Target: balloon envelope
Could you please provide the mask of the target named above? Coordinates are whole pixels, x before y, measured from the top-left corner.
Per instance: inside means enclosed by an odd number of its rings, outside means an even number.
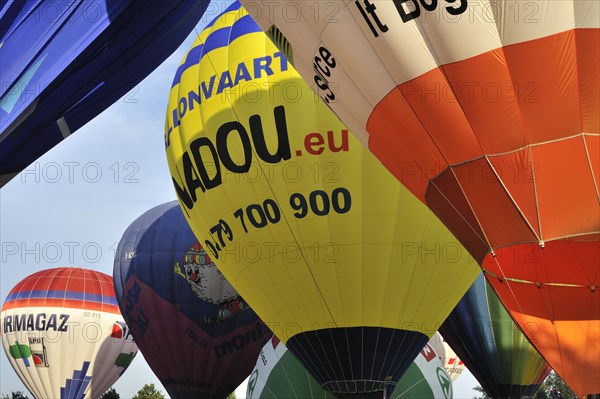
[[[404,188],[348,132],[331,111],[308,88],[282,54],[236,2],[202,32],[182,62],[173,83],[168,107],[165,134],[169,165],[180,203],[193,231],[233,285],[324,388],[341,397],[380,397],[385,386],[392,386],[406,370],[478,273],[478,266],[436,217]]]
[[[600,73],[600,5],[597,1],[575,0],[527,3],[511,0],[452,1],[394,0],[310,2],[253,0],[241,0],[265,30],[277,31],[278,41],[303,76],[349,128],[397,178],[434,211],[481,264],[494,287],[511,314],[543,356],[579,395],[600,393],[600,302],[596,290],[600,283]]]
[[[222,275],[191,231],[177,202],[173,201],[153,208],[142,215],[129,226],[119,243],[115,257],[114,271],[115,287],[119,304],[144,357],[173,399],[224,399],[250,374],[257,355],[271,333]]]
[[[490,396],[494,398],[521,398],[525,396],[533,396],[551,369],[515,324],[482,273],[439,329],[441,333]]]
[[[56,398],[69,399],[98,398],[117,381],[137,354],[137,347],[119,311],[114,293],[112,278],[104,273],[86,269],[65,267],[40,271],[25,278],[10,291],[3,305],[0,320],[2,327],[2,343],[10,363],[21,380],[34,397],[38,399]]]
[[[323,389],[301,364],[275,336],[263,348],[248,381],[246,399],[307,399],[334,399],[335,396]],[[398,382],[390,397],[394,399],[408,399],[412,398],[425,399],[449,399],[453,397],[452,383],[450,377],[445,371],[437,355],[431,346],[426,345]]]
[[[148,2],[138,0],[60,1],[42,0],[4,1],[0,7],[0,33],[2,84],[0,91],[0,187],[35,160],[131,90],[171,54],[183,41],[200,19],[208,5],[209,0],[189,1]],[[132,91],[132,97],[123,101],[137,102],[136,91]]]
[[[466,367],[463,361],[458,356],[444,338],[437,332],[428,343],[431,348],[435,351],[439,358],[447,373],[453,382],[459,377]]]

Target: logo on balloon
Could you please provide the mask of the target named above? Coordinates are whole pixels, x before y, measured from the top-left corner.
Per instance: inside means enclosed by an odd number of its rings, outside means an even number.
[[[46,348],[43,342],[43,338],[35,338],[28,338],[29,345],[21,344],[17,341],[14,345],[9,346],[9,352],[12,358],[17,359],[22,359],[26,367],[30,367],[31,365],[29,358],[31,357],[35,366],[38,367],[49,367]]]
[[[36,367],[49,367],[47,352],[46,346],[44,344],[44,339],[42,338],[33,337],[28,339],[31,349],[31,353],[33,361]]]
[[[126,323],[122,321],[117,321],[113,324],[111,332],[111,337],[117,339],[124,339],[130,341],[134,341],[134,338],[129,329]]]
[[[428,344],[427,343],[421,351],[421,354],[425,359],[428,363],[436,357],[436,354],[432,347]]]
[[[37,367],[49,367],[46,357],[43,352],[38,352],[40,353],[32,353],[32,357],[35,365]]]
[[[252,398],[252,396],[258,380],[258,370],[255,369],[251,376],[249,377],[247,394],[248,398]]]
[[[11,356],[15,359],[22,359],[26,367],[30,366],[29,358],[31,355],[31,348],[25,344],[21,344],[17,341],[14,345],[9,346],[9,351]]]
[[[446,399],[451,398],[453,397],[453,393],[451,381],[447,374],[443,368],[438,367],[436,370],[438,380],[442,389],[443,394]]]
[[[137,352],[130,352],[128,353],[120,353],[117,357],[115,361],[115,366],[121,368],[122,368],[119,374],[120,375],[122,375],[129,366],[133,360]]]
[[[223,275],[218,269],[207,253],[199,243],[196,243],[185,253],[183,263],[184,267],[183,271],[177,261],[174,266],[174,273],[185,278],[188,284],[196,296],[200,299],[206,302],[219,305],[220,309],[216,318],[205,317],[205,322],[210,323],[216,323],[232,316],[249,307],[233,287],[229,284]],[[222,284],[214,283],[221,280]]]

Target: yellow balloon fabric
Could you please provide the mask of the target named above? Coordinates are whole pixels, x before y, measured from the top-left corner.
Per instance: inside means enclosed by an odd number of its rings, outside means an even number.
[[[398,182],[368,150],[364,148],[304,82],[285,57],[236,2],[201,33],[179,67],[170,94],[165,127],[165,143],[169,167],[182,209],[192,228],[224,275],[273,331],[329,391],[343,393],[380,392],[384,385],[395,382],[465,293],[481,269],[431,211]],[[357,372],[367,362],[371,371]],[[350,384],[348,380],[364,381]]]

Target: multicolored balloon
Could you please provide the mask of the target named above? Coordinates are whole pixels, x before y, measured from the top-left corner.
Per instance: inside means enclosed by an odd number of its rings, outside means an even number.
[[[515,0],[369,0],[317,2],[242,0],[264,31],[271,31],[301,75],[349,128],[408,189],[429,206],[480,263],[489,280],[514,319],[557,373],[581,396],[600,392],[600,251],[600,2],[593,0],[548,1],[532,3]]]
[[[115,289],[120,307],[147,362],[173,399],[225,399],[249,375],[259,352],[272,333],[223,276],[190,229],[177,202],[173,201],[151,209],[134,221],[125,232],[119,243],[115,257],[114,271]]]
[[[153,3],[151,7],[144,0],[105,0],[85,1],[22,0],[3,2],[0,8],[0,35],[2,83],[0,90],[0,187],[42,155],[103,111],[132,89],[177,49],[198,22],[209,4],[208,0],[189,1],[181,0]]]
[[[519,398],[533,396],[551,369],[523,334],[511,318],[490,285],[481,274],[441,327],[440,331],[454,351],[458,354],[481,385],[490,396],[496,398]]]
[[[246,399],[307,399],[335,399],[334,395],[323,389],[301,364],[275,336],[263,348],[248,381]],[[428,399],[449,399],[453,397],[453,390],[450,376],[445,372],[437,354],[428,343],[398,382],[390,397],[394,399],[407,399],[411,398]]]
[[[2,307],[0,322],[2,326],[2,343],[10,363],[21,380],[34,397],[38,399],[56,398],[69,399],[98,398],[112,386],[128,367],[138,350],[133,338],[119,311],[114,293],[112,278],[106,274],[88,269],[64,267],[40,271],[25,278],[10,291]]]
[[[439,220],[371,156],[302,80],[283,55],[237,2],[201,33],[176,72],[170,96],[165,133],[167,158],[179,201],[190,226],[226,277],[324,388],[338,396],[378,397],[391,390],[479,273],[478,265]]]

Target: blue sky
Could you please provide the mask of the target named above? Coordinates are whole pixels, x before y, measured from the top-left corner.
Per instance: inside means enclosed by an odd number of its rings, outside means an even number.
[[[176,199],[171,182],[165,155],[163,138],[164,118],[171,81],[179,62],[203,26],[230,2],[225,2],[217,6],[211,6],[202,20],[178,50],[147,78],[104,112],[38,160],[0,190],[0,243],[2,247],[0,259],[0,298],[2,302],[14,285],[28,275],[43,269],[64,266],[86,267],[112,275],[114,251],[124,231],[135,218],[156,205]],[[146,383],[153,383],[165,393],[164,389],[140,354],[128,370],[114,386],[123,399],[130,398]],[[0,355],[0,394],[17,390],[27,391],[12,369],[5,355]],[[454,384],[455,398],[472,398],[474,394],[471,390],[478,383],[467,370]],[[236,391],[238,398],[245,398],[245,385]]]

